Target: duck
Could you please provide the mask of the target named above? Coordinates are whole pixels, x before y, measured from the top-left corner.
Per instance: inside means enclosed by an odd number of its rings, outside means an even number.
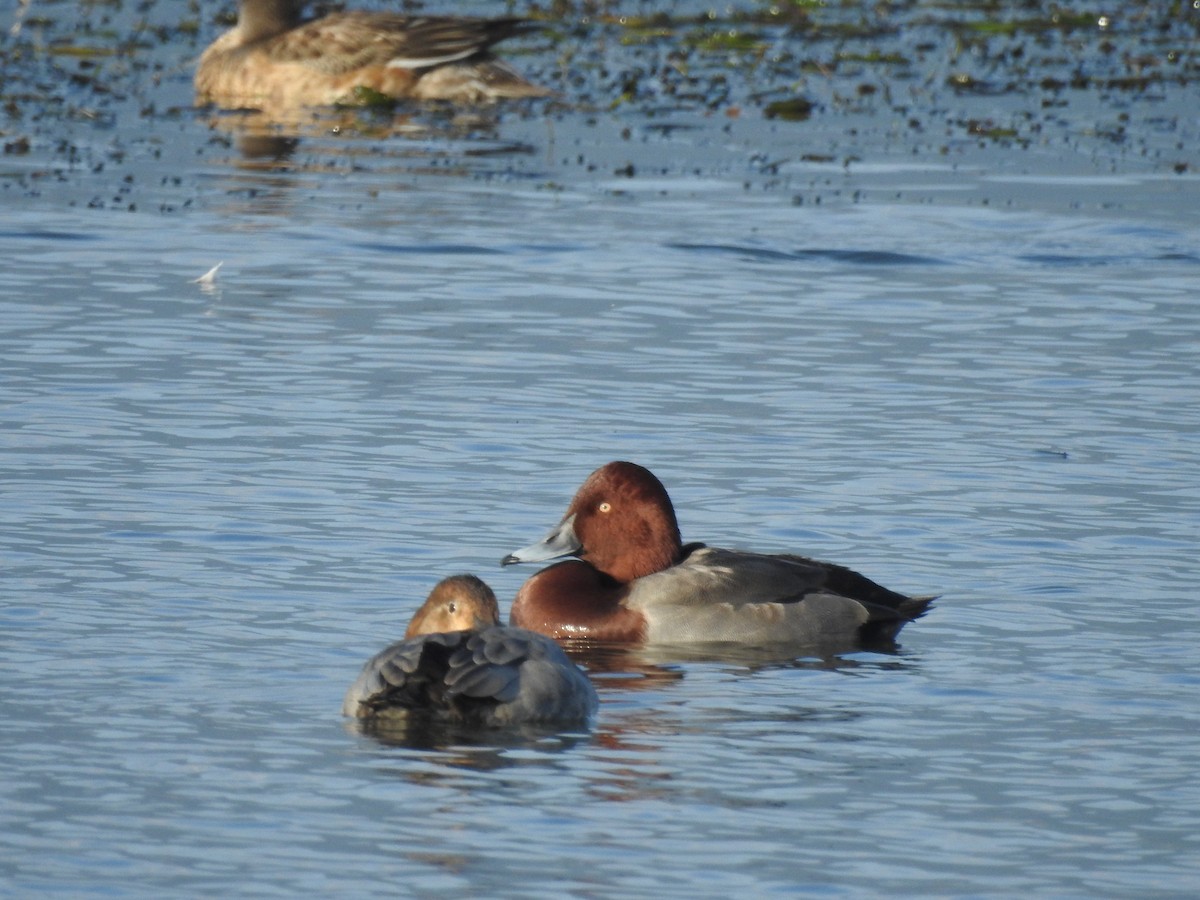
[[[510,611],[510,624],[560,639],[647,644],[732,644],[761,647],[784,644],[846,649],[890,643],[906,624],[924,615],[936,597],[899,594],[844,566],[787,553],[771,554],[711,547],[699,542],[683,544],[674,507],[662,482],[646,468],[628,461],[613,461],[590,473],[571,501],[563,518],[543,539],[504,557],[500,564],[533,563],[569,557],[534,574],[519,589]]]
[[[498,603],[492,588],[476,576],[462,573],[439,581],[410,621],[404,637],[370,658],[344,696],[342,715],[376,724],[417,720],[476,727],[585,722],[597,711],[598,697],[590,681],[555,642],[542,634],[501,624]]]
[[[302,19],[303,0],[240,0],[237,25],[217,38],[200,56],[194,82],[198,104],[230,108],[276,110],[354,102],[360,87],[394,99],[439,100],[476,104],[502,99],[547,96],[554,92],[526,80],[506,63],[490,55],[495,43],[532,28],[524,19],[411,16],[381,12],[345,11],[306,21]]]

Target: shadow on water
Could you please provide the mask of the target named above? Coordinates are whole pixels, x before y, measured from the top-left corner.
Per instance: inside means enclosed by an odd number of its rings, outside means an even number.
[[[447,145],[462,144],[469,155],[480,156],[534,153],[535,149],[527,144],[503,140],[499,135],[501,120],[499,112],[484,108],[457,109],[427,105],[386,114],[357,108],[328,107],[300,109],[285,117],[254,110],[227,112],[200,112],[199,121],[208,127],[214,142],[235,148],[241,159],[231,161],[231,165],[252,164],[258,160],[294,160],[307,141],[316,151],[355,156],[355,145],[345,139],[373,142],[401,142],[390,147],[388,155],[400,158],[445,157]],[[339,141],[336,145],[324,143],[331,140]]]
[[[623,694],[672,690],[686,679],[689,665],[719,665],[728,675],[751,676],[770,670],[806,670],[844,673],[913,670],[919,662],[902,656],[897,643],[852,647],[778,645],[771,647],[751,647],[735,644],[649,646],[575,642],[563,644],[569,656],[586,669],[606,703],[601,707],[593,730],[530,724],[500,728],[480,728],[416,717],[383,718],[347,721],[346,731],[386,748],[419,753],[424,760],[441,768],[492,771],[529,764],[590,745],[630,753],[649,763],[656,748],[653,736],[691,732],[696,727],[657,708],[620,708]],[[748,714],[753,720],[792,725],[858,716],[850,710],[831,711],[827,705],[810,708],[789,707],[772,713],[759,708]],[[402,778],[417,778],[409,768],[397,771]]]
[[[552,725],[525,725],[491,728],[465,726],[460,724],[441,722],[422,717],[406,717],[391,719],[353,720],[344,725],[348,732],[371,740],[381,746],[433,754],[428,758],[440,765],[489,771],[516,765],[521,760],[511,756],[511,751],[517,750],[551,754],[565,752],[591,740],[590,733],[578,727],[568,730]]]
[[[873,266],[923,266],[946,265],[946,261],[937,258],[884,251],[825,248],[800,249],[787,251],[763,247],[739,245],[688,243],[667,243],[668,248],[707,254],[729,254],[745,260],[760,262],[821,260],[841,264]]]
[[[350,108],[324,108],[298,111],[288,120],[250,110],[224,113],[200,112],[197,120],[209,128],[207,184],[222,198],[221,207],[226,214],[288,215],[296,210],[296,192],[319,190],[329,177],[340,179],[353,176],[392,197],[411,191],[417,180],[432,176],[442,180],[501,173],[505,178],[532,177],[518,172],[516,161],[536,153],[530,144],[501,137],[499,112],[488,110],[456,110],[432,108],[393,114]]]
[[[691,645],[651,645],[647,646],[597,643],[575,641],[564,643],[564,648],[573,661],[585,668],[596,683],[598,690],[656,690],[686,678],[686,666],[693,664],[716,664],[730,671],[751,674],[773,669],[800,669],[849,673],[859,669],[881,670],[899,670],[913,668],[914,660],[903,657],[899,644],[893,641],[878,641],[867,644],[784,644],[761,646],[717,642]],[[867,659],[851,655],[860,653],[871,654]]]

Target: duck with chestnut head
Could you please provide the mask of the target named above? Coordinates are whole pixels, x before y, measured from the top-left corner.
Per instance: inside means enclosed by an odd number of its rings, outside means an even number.
[[[731,644],[761,646],[787,644],[844,649],[892,641],[904,626],[924,614],[935,597],[905,595],[886,588],[846,567],[793,554],[768,554],[683,543],[673,506],[664,486],[646,467],[618,460],[595,470],[577,491],[561,521],[542,540],[506,556],[502,565],[573,557],[537,572],[519,590],[510,613],[511,624],[558,638],[578,638],[646,644]]]

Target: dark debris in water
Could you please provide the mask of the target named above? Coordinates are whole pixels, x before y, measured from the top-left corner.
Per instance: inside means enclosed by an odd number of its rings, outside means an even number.
[[[807,98],[800,96],[768,102],[764,108],[764,115],[769,119],[778,118],[787,121],[802,121],[809,118],[812,114],[815,104]]]

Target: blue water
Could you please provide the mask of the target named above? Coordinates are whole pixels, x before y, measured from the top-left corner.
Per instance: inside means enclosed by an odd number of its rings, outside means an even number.
[[[1200,672],[1193,610],[1200,528],[1200,232],[1195,173],[1153,158],[988,147],[902,159],[891,143],[868,143],[860,165],[806,161],[790,148],[797,132],[759,118],[671,112],[678,130],[623,111],[500,112],[488,128],[389,136],[308,135],[284,162],[249,164],[223,129],[189,113],[29,126],[31,152],[6,156],[0,239],[0,888],[4,896],[650,896],[1190,896],[1200,875],[1200,791],[1194,778]],[[615,457],[649,465],[672,491],[685,539],[813,555],[851,565],[897,590],[944,595],[932,613],[904,631],[898,654],[855,653],[836,660],[684,659],[651,651],[589,660],[603,703],[593,728],[560,734],[468,736],[449,746],[389,746],[357,733],[338,717],[340,697],[364,659],[397,636],[434,581],[458,570],[480,573],[506,603],[531,570],[497,563],[555,523],[586,473]],[[161,108],[187,105],[187,69],[147,89]],[[65,165],[54,128],[109,165]],[[1186,101],[1171,91],[1132,108],[1135,123]],[[193,282],[221,262],[213,285]],[[640,174],[614,174],[631,157]]]

